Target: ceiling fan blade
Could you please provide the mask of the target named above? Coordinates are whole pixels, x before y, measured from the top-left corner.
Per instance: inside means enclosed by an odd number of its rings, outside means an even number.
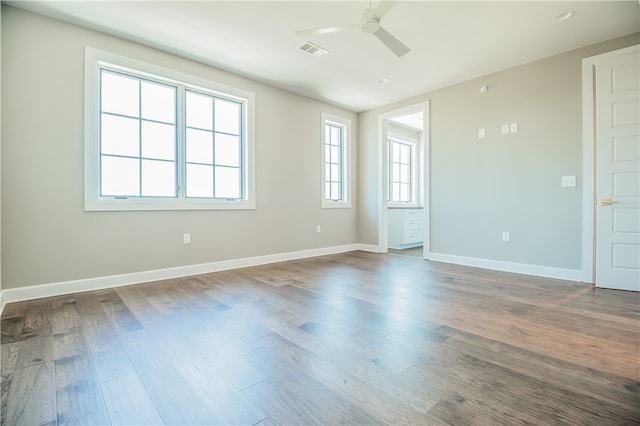
[[[401,57],[411,51],[406,45],[405,45],[384,29],[385,28],[380,27],[379,30],[373,34],[394,53],[397,57]]]
[[[295,35],[301,37],[301,36],[316,35],[320,35],[325,34],[345,31],[359,29],[361,24],[353,24],[353,25],[319,28],[315,29],[303,30],[299,30],[294,32]]]
[[[372,13],[372,15],[374,15],[378,17],[378,18],[382,18],[395,4],[398,0],[381,0],[377,7],[375,9]]]

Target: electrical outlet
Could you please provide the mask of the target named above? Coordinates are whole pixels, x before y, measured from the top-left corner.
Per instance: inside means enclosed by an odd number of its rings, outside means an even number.
[[[316,231],[317,233],[321,233],[321,225],[316,225]]]
[[[502,241],[505,242],[509,242],[510,240],[510,233],[506,231],[504,232],[502,232]]]
[[[183,234],[183,243],[186,244],[190,244],[191,242],[191,235],[190,233],[187,233]]]

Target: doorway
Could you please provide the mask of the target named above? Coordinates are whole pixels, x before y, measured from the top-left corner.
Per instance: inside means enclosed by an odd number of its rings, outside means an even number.
[[[379,209],[378,244],[382,252],[391,252],[416,256],[427,259],[430,250],[429,234],[429,102],[424,102],[379,115],[379,141],[378,148],[379,156],[381,197]]]
[[[640,45],[584,59],[583,64],[583,83],[584,185],[583,272],[583,281],[593,283],[598,287],[640,291],[640,66]]]

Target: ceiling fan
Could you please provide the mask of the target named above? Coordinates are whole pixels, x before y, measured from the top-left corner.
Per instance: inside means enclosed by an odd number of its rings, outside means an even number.
[[[370,7],[364,10],[360,23],[351,25],[321,28],[305,30],[300,30],[293,32],[298,36],[318,35],[353,30],[359,30],[367,34],[373,34],[388,48],[399,58],[411,51],[410,49],[383,28],[380,23],[381,20],[398,0],[382,0],[375,9]]]

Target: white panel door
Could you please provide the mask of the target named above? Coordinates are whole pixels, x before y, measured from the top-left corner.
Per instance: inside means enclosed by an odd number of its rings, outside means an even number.
[[[610,288],[640,291],[640,106],[640,50],[637,45],[634,49],[626,49],[621,53],[604,55],[596,61],[596,116],[597,172],[596,251],[596,286]]]

